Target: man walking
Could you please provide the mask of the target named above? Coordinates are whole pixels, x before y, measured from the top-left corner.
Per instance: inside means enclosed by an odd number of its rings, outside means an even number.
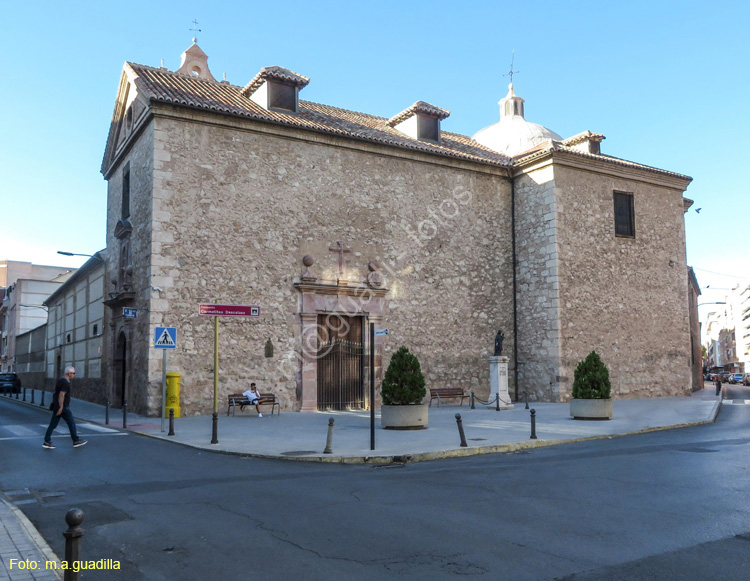
[[[54,449],[55,445],[51,441],[51,437],[61,418],[67,423],[71,437],[73,441],[73,447],[79,447],[85,445],[87,441],[78,439],[75,421],[70,410],[71,382],[76,373],[74,367],[66,367],[64,374],[56,383],[52,406],[53,415],[45,435],[43,446],[46,449]]]

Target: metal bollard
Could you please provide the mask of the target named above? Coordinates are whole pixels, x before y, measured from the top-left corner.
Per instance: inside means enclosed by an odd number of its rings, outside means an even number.
[[[470,409],[474,410],[475,408],[475,395],[473,391],[473,390],[469,393],[471,393],[471,404]]]
[[[24,386],[23,391],[23,396],[22,401],[25,402],[26,402],[26,389]]]
[[[211,444],[218,444],[218,412],[212,412],[212,437]]]
[[[41,407],[45,407],[45,391],[43,388],[42,393],[41,401],[40,406]]]
[[[537,439],[536,430],[536,413],[535,409],[531,409],[530,411],[531,417],[531,434],[530,439]]]
[[[122,410],[123,414],[123,429],[127,429],[127,403],[123,402]]]
[[[173,436],[175,435],[174,428],[174,408],[170,408],[169,413],[169,427],[168,436]]]
[[[455,416],[457,423],[458,428],[460,437],[460,447],[468,447],[465,436],[462,423],[461,415],[457,413]]]
[[[496,396],[496,411],[500,411],[500,407],[499,405],[500,399],[499,390]]]
[[[525,399],[525,409],[529,409],[528,398],[528,392],[526,391],[524,391]]]
[[[29,403],[34,404],[35,402],[35,389],[32,389],[31,392],[31,402]]]
[[[107,397],[105,404],[105,425],[109,425],[109,412],[110,402],[108,398]]]
[[[77,508],[73,508],[66,513],[65,520],[68,525],[68,530],[62,533],[65,538],[65,560],[68,566],[64,574],[64,581],[77,581],[78,577],[77,567],[73,567],[73,563],[80,561],[79,557],[80,551],[80,540],[85,531],[79,527],[82,522],[84,517],[83,511]]]
[[[16,393],[16,400],[18,400],[20,396],[20,394],[19,396],[21,390],[19,389]]]
[[[329,418],[328,425],[327,441],[323,454],[332,454],[332,442],[334,422],[334,418]]]

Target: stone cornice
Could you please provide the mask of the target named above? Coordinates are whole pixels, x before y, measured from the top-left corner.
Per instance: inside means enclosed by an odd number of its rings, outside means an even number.
[[[328,284],[306,283],[298,282],[293,284],[294,287],[303,292],[311,292],[316,294],[331,295],[340,295],[357,297],[366,295],[381,298],[389,293],[391,289],[385,288],[374,288],[362,285],[344,285]]]
[[[586,156],[567,151],[555,150],[548,150],[542,154],[538,154],[531,158],[516,163],[514,176],[530,173],[551,165],[559,167],[564,167],[626,179],[638,181],[654,185],[685,191],[693,178],[673,173],[628,163],[616,158],[606,158],[598,156]]]

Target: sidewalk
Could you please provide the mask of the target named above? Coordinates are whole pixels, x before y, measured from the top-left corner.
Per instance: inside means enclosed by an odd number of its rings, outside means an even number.
[[[378,412],[375,425],[375,450],[370,449],[370,412],[330,412],[310,413],[284,412],[259,418],[251,407],[228,417],[225,409],[220,408],[217,428],[218,444],[212,444],[212,416],[197,416],[175,419],[175,436],[168,436],[169,421],[165,419],[163,432],[161,419],[128,414],[126,430],[203,450],[257,457],[303,461],[386,464],[396,462],[419,461],[502,452],[695,425],[714,421],[722,404],[712,385],[708,384],[706,388],[686,397],[614,401],[614,417],[607,421],[577,421],[569,417],[569,404],[532,403],[528,406],[536,411],[536,439],[531,439],[530,411],[520,402],[514,409],[499,411],[479,405],[473,411],[468,404],[430,407],[428,429],[412,431],[393,431],[380,428]],[[44,571],[44,561],[58,559],[23,514],[0,494],[0,578],[46,580],[59,579],[58,572]],[[110,408],[110,422],[105,427],[105,407],[73,398],[71,407],[79,425],[89,425],[92,430],[122,430],[122,411]],[[10,576],[10,558],[40,562],[43,569],[20,571],[16,566]],[[41,392],[35,392],[35,403],[31,405],[31,390],[27,390],[26,400],[0,395],[21,405],[41,407]],[[323,454],[327,440],[329,417],[334,419],[332,454]],[[461,447],[455,414],[460,414],[468,446]],[[51,395],[47,393],[45,402],[49,404]],[[66,434],[67,427],[63,424],[61,433]]]
[[[62,572],[59,568],[60,561],[31,523],[20,510],[7,501],[0,492],[0,579],[10,579],[14,581],[27,580],[50,581],[56,581],[63,578]],[[46,561],[58,561],[58,570],[46,570]],[[27,568],[22,570],[19,566],[19,561],[37,564],[35,569]]]
[[[606,421],[579,421],[569,417],[569,404],[529,403],[536,412],[536,439],[531,439],[530,410],[526,410],[523,402],[516,404],[514,409],[497,411],[478,404],[473,411],[468,403],[429,408],[429,427],[424,430],[397,431],[380,429],[380,412],[376,412],[374,451],[370,449],[370,413],[366,411],[302,413],[288,411],[259,418],[250,406],[227,417],[225,407],[220,407],[217,428],[218,444],[212,444],[212,419],[210,415],[175,418],[175,436],[168,436],[168,420],[162,420],[129,413],[126,424],[129,431],[201,449],[258,457],[305,461],[352,463],[390,463],[396,461],[420,461],[508,451],[596,438],[610,437],[711,422],[718,412],[720,403],[711,386],[686,397],[614,400],[614,417]],[[71,408],[78,422],[105,425],[105,407],[73,398]],[[111,408],[108,428],[120,430],[123,424],[121,410]],[[327,438],[329,417],[334,419],[332,454],[324,454]],[[468,447],[461,447],[456,418],[457,412],[461,415]],[[41,400],[38,391],[35,395],[36,406]],[[27,389],[27,406],[32,397]]]

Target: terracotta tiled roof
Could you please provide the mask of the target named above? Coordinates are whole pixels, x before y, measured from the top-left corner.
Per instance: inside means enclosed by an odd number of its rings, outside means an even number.
[[[602,154],[596,154],[582,151],[569,146],[565,143],[569,140],[563,142],[552,140],[548,141],[535,147],[528,151],[514,157],[512,161],[514,165],[523,162],[525,163],[541,157],[553,151],[563,151],[581,157],[603,161],[621,166],[635,169],[639,169],[663,175],[675,177],[689,181],[693,181],[691,177],[677,173]],[[600,134],[592,134],[597,136]]]
[[[244,88],[241,93],[245,96],[250,96],[268,79],[274,79],[293,84],[301,89],[309,83],[310,79],[287,69],[277,66],[263,68]]]
[[[442,131],[440,144],[415,140],[388,126],[388,119],[311,102],[300,100],[297,114],[266,110],[243,95],[244,88],[224,82],[216,82],[143,65],[127,63],[135,75],[138,90],[151,101],[185,106],[230,115],[242,117],[365,141],[499,166],[510,166],[510,159],[479,144],[469,137]]]
[[[423,114],[435,117],[440,120],[447,118],[450,114],[449,111],[422,101],[416,101],[413,105],[391,118],[387,123],[391,126],[395,126],[401,122],[416,114]]]
[[[126,63],[133,74],[138,90],[152,102],[173,104],[307,130],[368,142],[377,143],[404,149],[416,150],[441,156],[462,159],[495,166],[508,167],[533,160],[554,151],[564,151],[575,155],[689,180],[688,176],[605,155],[588,153],[569,147],[585,138],[601,140],[603,136],[586,132],[563,141],[550,140],[511,159],[480,144],[468,136],[442,131],[440,144],[414,139],[391,127],[389,119],[301,100],[296,114],[264,109],[245,95],[249,87],[263,75],[270,76],[286,75],[287,79],[303,87],[309,79],[280,67],[267,67],[244,88],[224,82],[218,82],[138,64]],[[398,116],[417,108],[430,109],[431,114],[450,114],[446,111],[423,102],[417,102]]]

